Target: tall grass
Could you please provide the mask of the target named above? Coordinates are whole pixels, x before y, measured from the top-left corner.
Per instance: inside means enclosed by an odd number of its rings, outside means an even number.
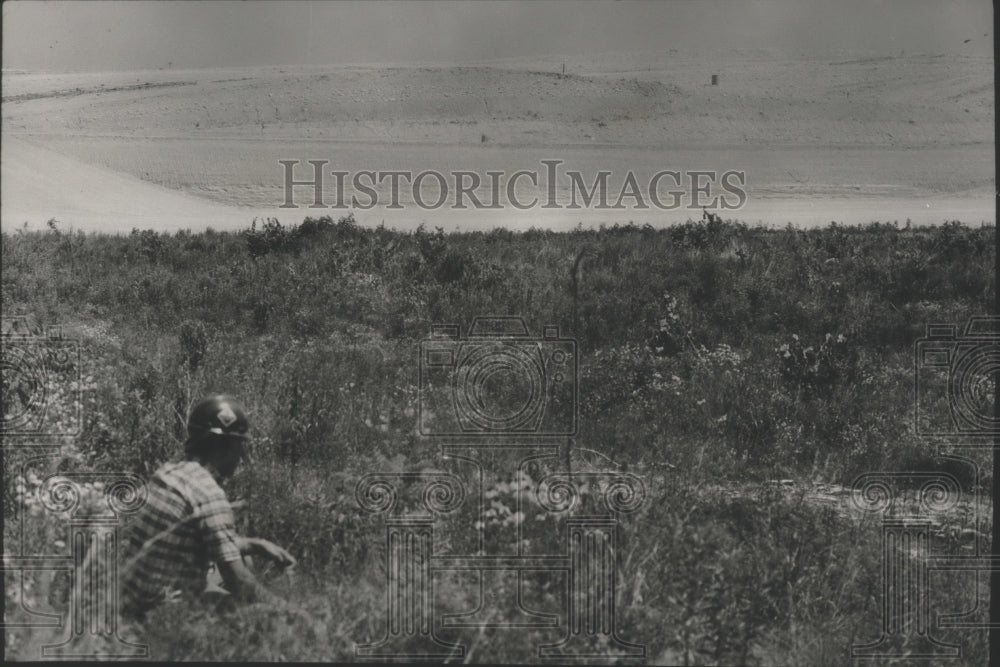
[[[155,658],[352,660],[354,644],[377,639],[382,631],[382,528],[353,501],[353,485],[365,471],[441,468],[436,447],[416,435],[419,343],[437,322],[468,324],[478,315],[520,315],[535,336],[549,323],[578,340],[580,429],[570,463],[575,470],[613,468],[632,471],[648,482],[648,503],[622,524],[620,622],[624,639],[647,644],[647,661],[691,663],[844,664],[852,644],[878,636],[879,529],[783,494],[731,492],[777,478],[848,483],[859,473],[943,465],[913,428],[913,349],[929,322],[958,322],[990,312],[995,292],[995,230],[951,224],[914,230],[883,224],[808,230],[752,228],[738,223],[691,224],[659,230],[631,225],[563,233],[494,231],[456,234],[359,228],[351,219],[310,219],[294,227],[270,220],[241,233],[161,234],[143,230],[124,236],[18,232],[3,235],[2,312],[65,326],[81,343],[87,378],[82,431],[55,466],[148,473],[178,453],[186,411],[199,396],[214,392],[236,393],[246,402],[255,424],[253,460],[232,480],[230,495],[248,501],[241,529],[283,543],[301,560],[299,580],[281,583],[295,610],[245,608],[226,618],[165,607],[148,631]],[[554,636],[483,629],[461,636],[475,660],[532,661],[531,645]],[[476,605],[467,581],[442,582],[443,606],[456,613]],[[961,631],[967,662],[983,661],[986,648],[976,631]],[[6,484],[5,536],[16,523],[17,490]],[[983,583],[965,577],[954,586],[973,601]],[[12,630],[7,652],[31,657]],[[559,585],[537,601],[558,607]],[[42,530],[31,549],[55,538]],[[453,539],[473,528],[458,522]]]

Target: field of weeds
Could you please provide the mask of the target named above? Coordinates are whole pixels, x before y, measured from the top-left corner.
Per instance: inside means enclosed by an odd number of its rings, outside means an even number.
[[[951,224],[915,229],[886,225],[774,230],[727,222],[555,232],[407,233],[358,227],[350,217],[309,219],[291,227],[270,219],[241,233],[89,235],[49,232],[3,234],[3,317],[25,317],[38,350],[68,345],[78,355],[45,362],[45,409],[25,435],[4,437],[5,651],[10,659],[37,659],[43,644],[57,643],[68,607],[69,520],[93,505],[101,515],[105,474],[147,476],[180,453],[185,413],[201,395],[226,391],[245,401],[253,423],[252,459],[227,486],[242,531],[283,544],[300,560],[294,576],[262,574],[288,604],[276,610],[254,605],[221,615],[182,605],[165,605],[139,637],[156,660],[355,660],[358,645],[388,646],[398,654],[456,661],[533,662],[542,657],[678,664],[845,664],[856,646],[877,642],[883,633],[883,557],[916,569],[929,558],[983,555],[989,546],[989,455],[979,448],[947,449],[926,434],[954,430],[946,368],[931,368],[915,356],[931,323],[965,324],[992,311],[995,292],[995,228]],[[458,324],[460,337],[443,339],[457,349],[477,317],[522,317],[534,346],[570,355],[560,374],[542,356],[540,395],[547,412],[514,428],[464,421],[460,403],[431,401],[461,369],[428,371],[433,325]],[[932,655],[941,664],[985,664],[986,630],[955,627],[956,620],[985,621],[986,576],[931,565],[927,600],[934,643],[889,624],[882,655]],[[490,375],[483,400],[511,420],[525,377],[511,372]],[[927,537],[910,550],[883,552],[884,519],[902,517]],[[78,508],[42,502],[56,475],[89,480]],[[404,523],[416,531],[414,566],[427,577],[426,585],[399,569],[400,550],[386,536]],[[38,410],[5,375],[4,412]],[[815,488],[867,483],[886,472],[862,493],[816,494]],[[993,403],[980,382],[965,396],[974,410]],[[880,505],[880,492],[916,500]],[[62,339],[43,334],[39,325],[61,326]],[[399,594],[415,606],[387,608]],[[443,439],[450,427],[473,435]],[[35,569],[13,566],[39,556]]]

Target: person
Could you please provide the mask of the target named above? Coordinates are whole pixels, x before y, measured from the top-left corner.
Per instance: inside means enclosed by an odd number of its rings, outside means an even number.
[[[149,610],[169,599],[181,599],[185,593],[208,600],[208,574],[213,563],[221,579],[224,592],[216,590],[215,603],[220,596],[229,601],[281,603],[280,599],[261,584],[243,561],[246,556],[268,559],[283,567],[292,567],[296,561],[288,551],[268,540],[239,536],[236,531],[232,507],[220,484],[232,476],[247,453],[249,424],[245,409],[235,398],[224,394],[204,398],[192,409],[188,421],[183,461],[165,464],[158,469],[148,483],[146,502],[126,529],[120,581],[120,607],[123,620],[141,622]]]

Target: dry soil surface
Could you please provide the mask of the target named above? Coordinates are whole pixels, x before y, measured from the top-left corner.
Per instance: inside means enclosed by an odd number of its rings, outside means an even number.
[[[800,60],[765,52],[735,52],[716,57],[668,52],[606,55],[580,60],[556,58],[517,59],[466,65],[372,65],[58,74],[3,72],[2,228],[43,226],[51,218],[78,229],[126,232],[135,227],[163,230],[244,227],[255,217],[275,216],[288,224],[309,215],[343,215],[350,208],[314,208],[312,187],[292,188],[293,209],[286,208],[285,169],[278,160],[299,160],[292,177],[304,181],[312,176],[307,160],[325,160],[324,169],[348,172],[344,200],[349,206],[352,176],[363,170],[439,171],[446,174],[452,191],[438,210],[417,207],[411,187],[403,180],[397,206],[391,206],[388,178],[375,185],[379,205],[355,212],[360,222],[410,228],[420,223],[452,229],[554,227],[634,222],[659,225],[701,217],[701,206],[724,192],[717,181],[709,196],[693,194],[689,177],[682,176],[679,199],[668,196],[674,182],[660,180],[660,202],[677,208],[662,210],[649,199],[649,179],[659,171],[743,171],[747,198],[738,209],[715,209],[722,217],[775,225],[907,221],[922,224],[958,219],[971,224],[994,220],[993,73],[990,59],[950,56]],[[453,171],[471,171],[483,178],[478,197],[489,205],[488,171],[504,172],[501,189],[518,169],[538,174],[537,187],[522,177],[515,192],[521,203],[540,202],[519,211],[504,200],[498,209],[455,208]],[[608,206],[615,204],[632,172],[645,207],[634,197],[623,197],[618,208],[587,205],[567,209],[573,194],[568,171],[577,171],[589,188],[600,171],[608,171]],[[322,197],[326,206],[337,204],[336,184],[328,173]],[[425,180],[424,201],[434,203],[439,186]],[[560,160],[553,186],[542,160]],[[542,208],[552,195],[557,206]]]

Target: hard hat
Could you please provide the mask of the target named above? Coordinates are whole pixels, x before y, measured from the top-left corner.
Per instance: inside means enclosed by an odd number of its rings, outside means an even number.
[[[246,411],[240,402],[228,395],[216,395],[205,398],[195,405],[189,416],[187,425],[188,439],[184,449],[190,450],[193,445],[208,436],[226,436],[244,439],[248,438],[249,423],[247,418]]]

